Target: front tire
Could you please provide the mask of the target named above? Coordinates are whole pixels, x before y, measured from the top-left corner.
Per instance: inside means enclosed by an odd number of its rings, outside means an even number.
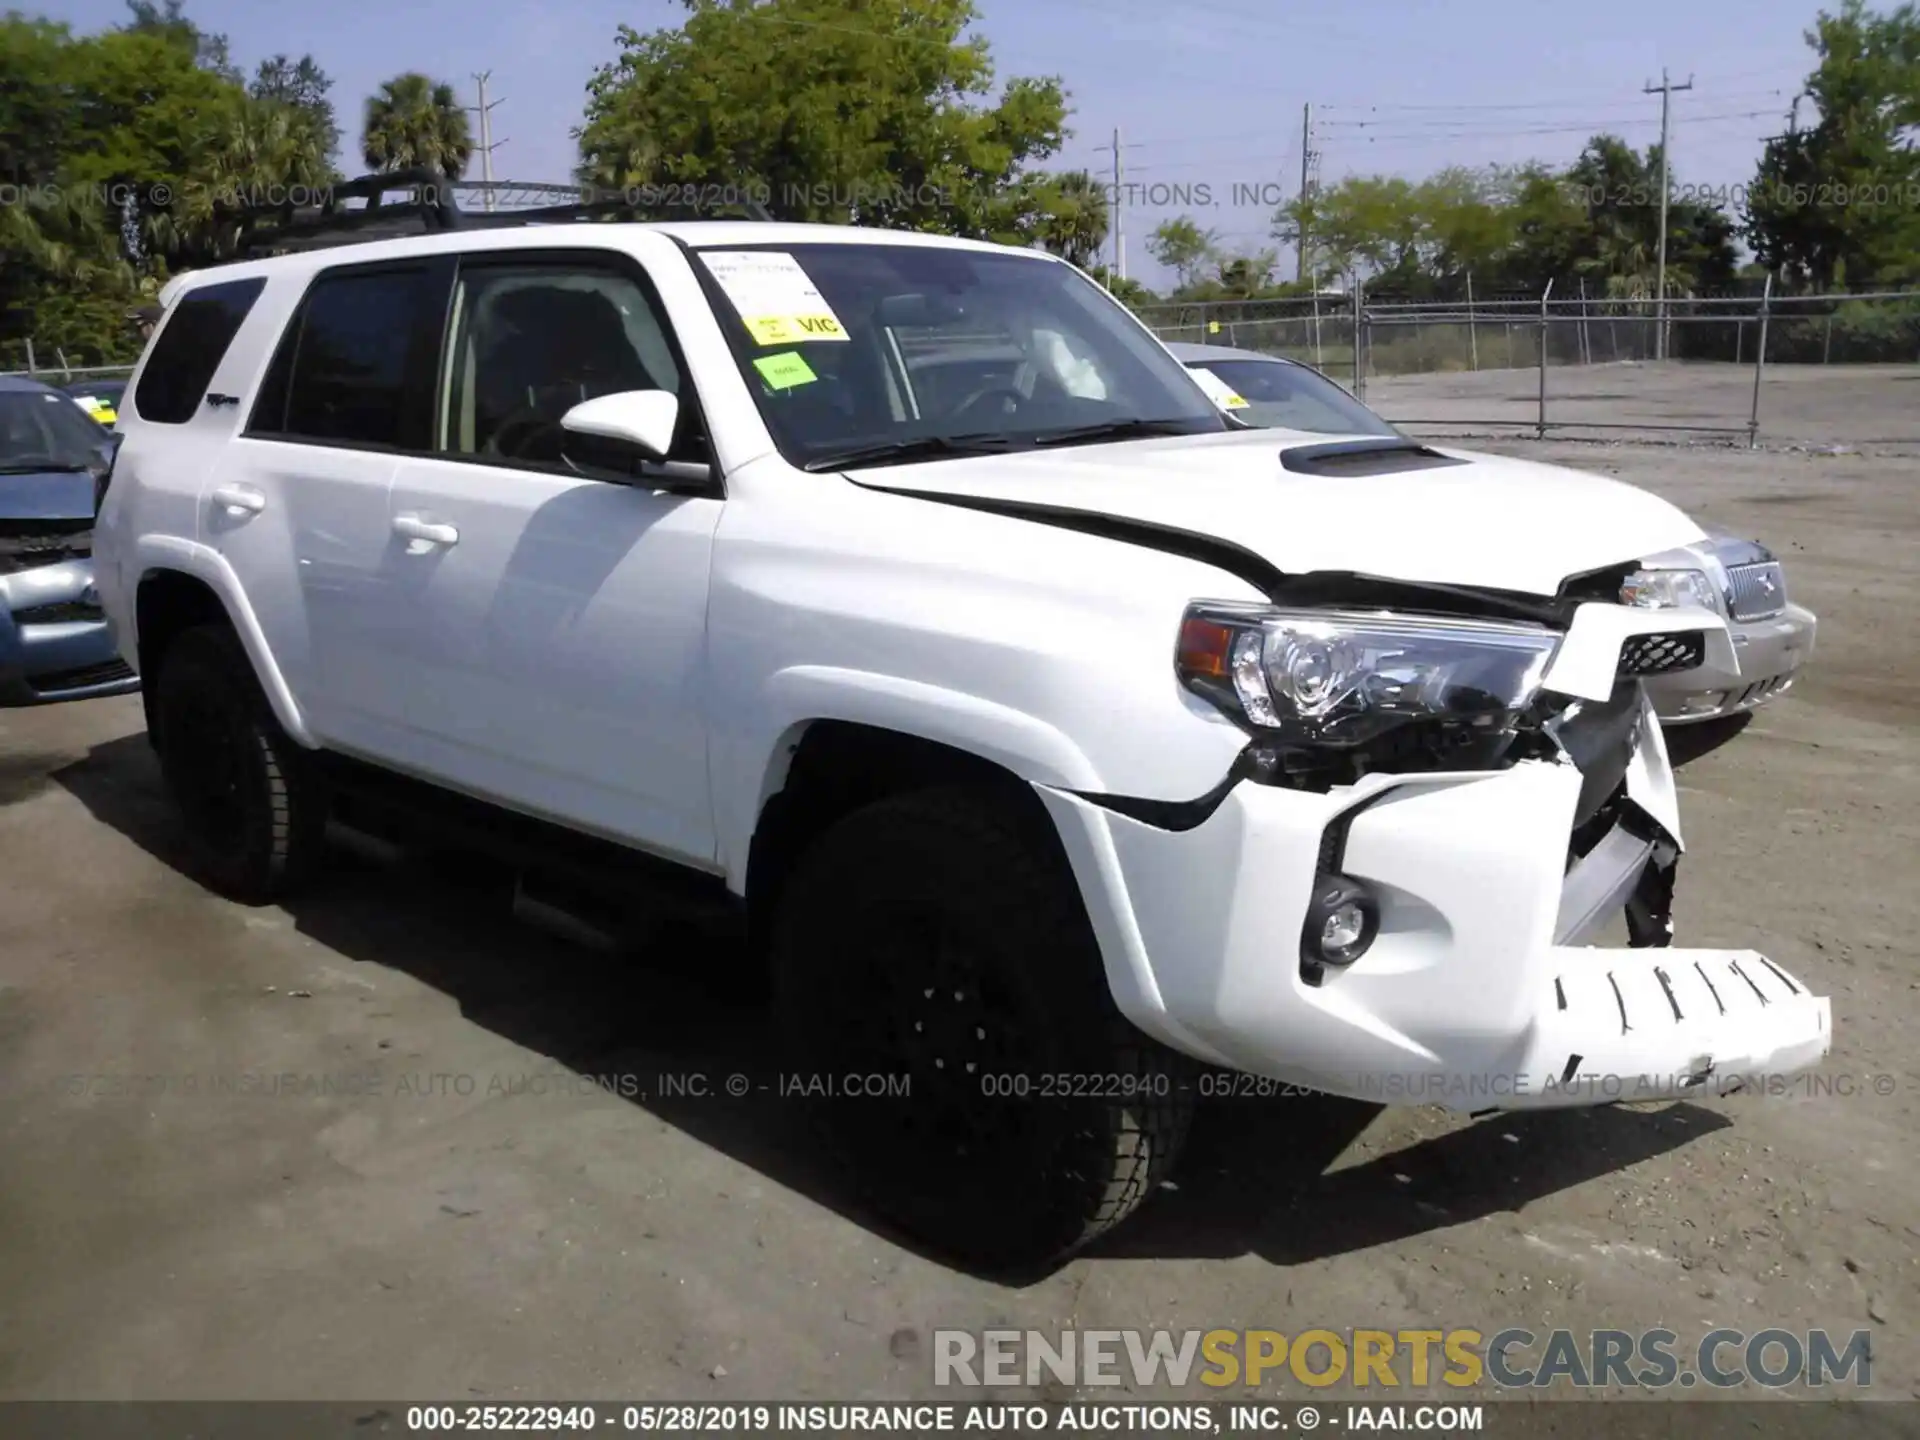
[[[839,821],[803,856],[781,900],[772,938],[777,1005],[796,1060],[815,1087],[841,1091],[816,1103],[827,1139],[876,1210],[918,1240],[983,1269],[1023,1270],[1058,1262],[1127,1218],[1170,1174],[1192,1118],[1187,1062],[1129,1025],[1113,1004],[1095,940],[1059,844],[1044,821],[973,791],[943,788],[887,799]],[[909,1094],[846,1094],[846,1077],[904,1076]]]
[[[240,903],[267,904],[283,895],[308,873],[324,839],[325,803],[307,756],[279,726],[238,638],[224,625],[204,625],[182,632],[166,650],[159,670],[154,716],[161,773],[183,820],[191,867],[210,888]]]

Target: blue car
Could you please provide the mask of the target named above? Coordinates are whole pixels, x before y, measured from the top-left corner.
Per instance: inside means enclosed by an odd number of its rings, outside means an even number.
[[[0,376],[0,708],[118,695],[138,689],[138,678],[118,656],[94,586],[92,531],[99,501],[104,493],[118,439],[87,416],[68,394],[30,380]]]

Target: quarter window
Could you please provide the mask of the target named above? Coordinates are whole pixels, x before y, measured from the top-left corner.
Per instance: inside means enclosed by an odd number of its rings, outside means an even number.
[[[134,394],[135,410],[141,420],[169,424],[183,424],[193,417],[231,343],[266,283],[261,277],[203,286],[188,292],[174,303],[156,338]]]

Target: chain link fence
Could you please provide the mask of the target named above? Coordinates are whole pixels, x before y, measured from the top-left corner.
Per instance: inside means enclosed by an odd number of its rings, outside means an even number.
[[[106,365],[77,363],[59,348],[38,346],[29,340],[0,341],[0,376],[15,376],[34,379],[56,387],[87,380],[127,379],[135,368],[132,364]]]
[[[1431,302],[1357,296],[1140,306],[1136,313],[1163,338],[1264,351],[1306,361],[1329,373],[1392,421],[1410,429],[1611,436],[1634,432],[1787,443],[1920,445],[1920,394],[1908,382],[1920,381],[1920,291],[1801,297],[1760,295],[1652,300],[1556,291]]]

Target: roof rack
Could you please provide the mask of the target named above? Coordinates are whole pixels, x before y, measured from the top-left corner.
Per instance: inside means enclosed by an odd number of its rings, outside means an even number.
[[[734,218],[766,223],[772,218],[763,205],[749,198],[716,205],[660,203],[652,186],[621,190],[524,182],[456,182],[427,167],[369,175],[303,192],[295,186],[285,203],[223,207],[221,215],[240,224],[235,258],[323,248],[415,234],[599,221],[656,222]],[[477,197],[481,208],[464,208],[457,202],[462,195]],[[669,186],[671,193],[698,193],[700,186]]]

